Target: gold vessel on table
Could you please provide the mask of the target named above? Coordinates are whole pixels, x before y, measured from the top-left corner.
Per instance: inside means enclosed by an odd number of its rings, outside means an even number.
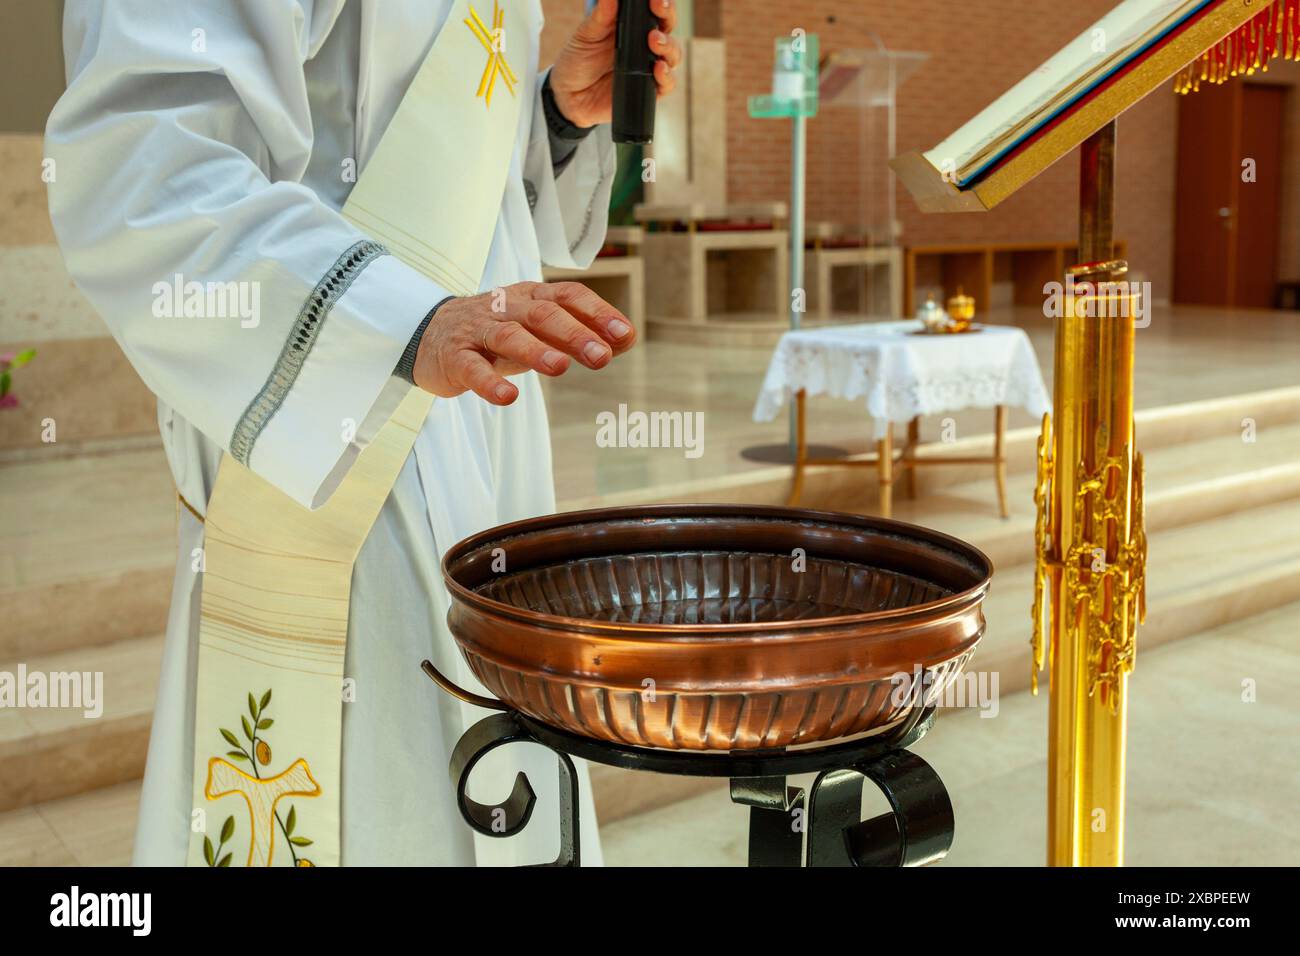
[[[948,299],[947,310],[950,319],[948,326],[944,331],[951,333],[961,333],[969,331],[973,328],[973,321],[975,313],[975,302],[974,298],[963,293],[962,287],[958,287],[957,294]]]

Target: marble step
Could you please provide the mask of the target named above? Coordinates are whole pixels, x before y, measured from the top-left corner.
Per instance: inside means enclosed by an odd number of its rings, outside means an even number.
[[[1300,539],[1294,530],[1300,526],[1300,500],[1292,500],[1224,515],[1212,520],[1151,533],[1147,569],[1148,619],[1138,632],[1138,667],[1143,650],[1300,600]],[[1029,645],[1034,568],[1025,563],[995,575],[985,607],[987,630],[970,666],[977,670],[998,671],[1002,693],[1026,689],[1030,684]]]
[[[1300,385],[1144,409],[1134,414],[1139,448],[1149,457],[1166,448],[1214,437],[1241,436],[1248,419],[1258,432],[1300,422]],[[637,504],[651,501],[783,504],[790,489],[791,469],[787,464],[733,472],[722,477],[672,483],[657,487],[650,499],[641,491],[569,498],[561,504],[567,510]],[[876,508],[874,471],[860,468],[814,467],[806,469],[804,503],[831,502],[853,498],[868,490],[871,511]],[[946,444],[936,441],[939,426],[935,417],[922,422],[922,441],[932,443],[922,449],[921,456],[954,457],[991,455],[992,436],[980,415],[978,428],[962,430],[956,440]],[[918,489],[923,496],[949,491],[956,487],[986,482],[992,490],[991,465],[947,465],[918,469]],[[1036,468],[1036,447],[1040,429],[1036,426],[1008,430],[1004,450],[1009,475],[1032,475]],[[896,440],[902,439],[902,430],[896,427]],[[896,508],[903,498],[895,493]],[[980,498],[987,503],[995,500],[992,496]],[[968,411],[960,419],[971,420]]]
[[[10,462],[0,465],[0,611],[6,625],[0,632],[0,660],[18,659],[160,633],[165,629],[175,558],[176,497],[161,447],[155,447],[71,458]]]
[[[162,636],[152,636],[0,663],[0,671],[19,677],[24,672],[30,687],[31,675],[82,675],[86,691],[71,701],[47,698],[44,706],[26,696],[18,706],[0,708],[0,811],[25,806],[138,779],[143,773],[161,658]],[[48,704],[70,702],[77,706],[55,707]]]
[[[1146,523],[1149,532],[1186,525],[1238,511],[1300,496],[1300,422],[1285,422],[1257,428],[1252,442],[1242,441],[1240,428],[1210,423],[1201,435],[1180,443],[1144,449]],[[999,569],[1034,560],[1034,473],[1011,474],[1007,481],[1011,518],[1003,519],[997,514],[995,482],[989,477],[936,490],[912,500],[895,492],[894,517],[943,531],[981,547]],[[868,478],[849,494],[806,501],[809,506],[834,510],[873,513],[878,505],[874,480]]]
[[[67,866],[88,867],[92,866],[121,867],[130,865],[136,832],[141,781],[136,780],[6,811],[0,811],[0,867]]]
[[[105,337],[35,343],[36,358],[14,374],[14,389],[20,404],[0,415],[0,455],[50,457],[81,453],[87,443],[144,439],[155,445],[159,443],[156,399],[137,374],[113,338]],[[0,341],[0,352],[20,351],[33,346],[29,340]]]
[[[86,441],[146,436],[157,442],[156,403],[86,298],[76,288],[64,264],[49,217],[46,184],[42,181],[44,151],[41,133],[0,133],[0,209],[4,209],[4,228],[0,235],[0,353],[36,348],[36,359],[14,375],[14,391],[21,404],[0,414],[0,455],[25,452],[46,456],[64,454]],[[53,420],[56,443],[50,445],[47,422]]]
[[[1141,669],[1145,650],[1300,601],[1300,540],[1293,530],[1300,526],[1300,499],[1226,515],[1193,525],[1157,531],[1149,537],[1147,622],[1138,631],[1137,669]],[[1024,564],[996,573],[984,607],[987,630],[967,670],[997,673],[999,695],[1013,694],[1030,687],[1030,611],[1033,593],[1033,565]],[[640,774],[604,766],[592,766],[591,771],[601,820],[612,821],[690,797],[716,784],[707,780]],[[1300,629],[1300,612],[1294,617],[1292,630]]]

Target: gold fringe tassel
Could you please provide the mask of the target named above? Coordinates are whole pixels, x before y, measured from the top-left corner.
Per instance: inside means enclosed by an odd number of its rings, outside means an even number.
[[[1300,0],[1275,0],[1272,4],[1216,44],[1178,73],[1174,85],[1175,92],[1185,94],[1199,90],[1202,83],[1221,84],[1233,77],[1267,71],[1271,60],[1280,56],[1286,59],[1300,60]]]

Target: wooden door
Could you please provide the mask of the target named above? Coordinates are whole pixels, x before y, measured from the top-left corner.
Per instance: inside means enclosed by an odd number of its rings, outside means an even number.
[[[1285,88],[1234,80],[1220,86],[1203,86],[1200,91],[1179,98],[1178,119],[1173,302],[1223,306],[1270,307],[1276,280],[1280,218],[1283,125]]]
[[[1285,102],[1288,91],[1285,87],[1248,83],[1243,85],[1241,136],[1243,158],[1254,160],[1254,182],[1243,181],[1238,188],[1234,304],[1243,307],[1272,308],[1277,280],[1283,176],[1283,151],[1282,142]]]

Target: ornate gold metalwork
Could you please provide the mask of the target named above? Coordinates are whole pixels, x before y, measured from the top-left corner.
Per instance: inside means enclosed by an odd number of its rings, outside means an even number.
[[[1038,693],[1038,674],[1048,663],[1051,607],[1046,595],[1052,590],[1053,574],[1063,568],[1063,599],[1068,605],[1070,619],[1086,638],[1089,669],[1088,696],[1092,696],[1104,685],[1111,714],[1117,713],[1119,674],[1131,673],[1135,662],[1137,625],[1146,621],[1145,573],[1147,545],[1144,523],[1144,472],[1141,452],[1133,454],[1131,473],[1129,445],[1120,456],[1101,456],[1101,465],[1089,474],[1082,461],[1078,466],[1072,516],[1075,528],[1091,527],[1098,534],[1095,539],[1078,539],[1062,562],[1051,559],[1054,532],[1051,515],[1051,492],[1054,464],[1051,451],[1053,438],[1050,414],[1044,414],[1037,450],[1037,479],[1034,492],[1036,559],[1032,613],[1032,693]],[[1107,562],[1105,542],[1112,527],[1127,530],[1113,560]]]
[[[1129,674],[1134,667],[1136,626],[1145,616],[1145,571],[1146,543],[1142,520],[1142,463],[1140,454],[1134,457],[1128,444],[1119,456],[1100,457],[1098,468],[1088,473],[1081,462],[1078,468],[1073,518],[1076,527],[1093,529],[1091,537],[1081,537],[1066,553],[1062,599],[1068,601],[1072,624],[1084,637],[1089,668],[1088,695],[1093,697],[1101,687],[1111,713],[1118,714],[1119,674]],[[1113,533],[1119,542],[1114,560],[1108,560],[1106,543]]]
[[[1142,520],[1142,463],[1135,451],[1133,396],[1135,321],[1142,303],[1137,289],[1121,278],[1127,265],[1113,260],[1113,184],[1115,131],[1113,123],[1086,141],[1080,155],[1080,265],[1069,270],[1065,307],[1056,322],[1053,411],[1040,446],[1040,461],[1035,662],[1040,667],[1044,653],[1050,676],[1048,772],[1048,862],[1053,865],[1114,866],[1123,863],[1127,680],[1135,659],[1135,631],[1142,614],[1146,546]]]
[[[1053,465],[1051,456],[1052,440],[1051,413],[1044,413],[1037,447],[1037,477],[1034,491],[1036,560],[1033,603],[1031,611],[1032,621],[1031,647],[1032,651],[1031,690],[1035,696],[1038,692],[1038,675],[1045,665],[1045,645],[1044,634],[1050,625],[1044,619],[1048,609],[1045,596],[1050,584],[1049,578],[1052,564],[1050,557],[1052,530],[1050,493]]]

